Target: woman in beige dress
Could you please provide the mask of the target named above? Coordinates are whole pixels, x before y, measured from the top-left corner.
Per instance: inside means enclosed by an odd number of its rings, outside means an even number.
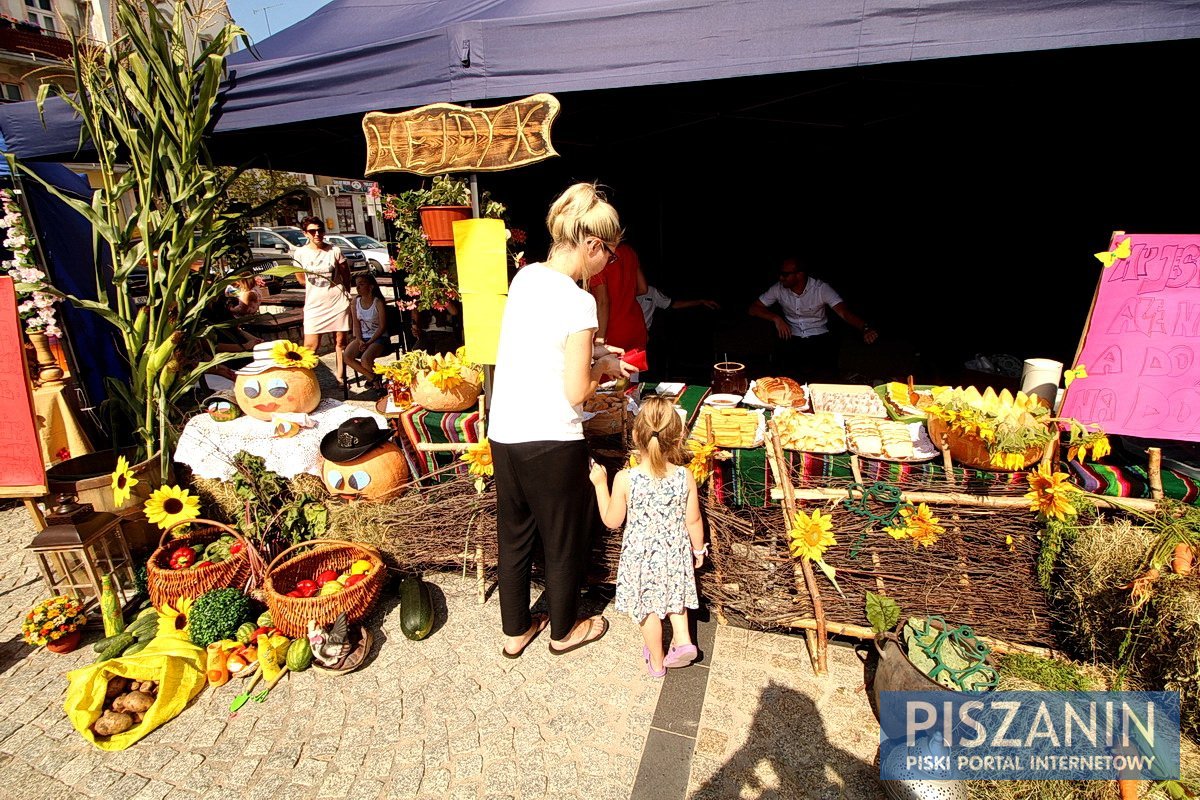
[[[322,333],[335,333],[335,376],[340,386],[344,381],[344,353],[350,328],[350,296],[344,281],[346,261],[339,248],[324,242],[324,223],[318,218],[311,216],[302,219],[301,226],[310,241],[295,251],[294,259],[304,271],[296,274],[298,280],[305,288],[305,297],[303,319],[304,333],[304,346],[316,352]]]

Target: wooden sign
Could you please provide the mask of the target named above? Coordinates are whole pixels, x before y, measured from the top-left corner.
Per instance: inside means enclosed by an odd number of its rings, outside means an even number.
[[[18,314],[13,279],[0,276],[0,497],[37,497],[47,492],[46,479],[40,444],[35,422],[35,415],[31,387]]]
[[[550,127],[560,109],[559,101],[550,94],[541,93],[499,107],[473,108],[444,103],[438,103],[400,113],[368,112],[362,122],[367,148],[366,174],[397,171],[428,175],[459,171],[479,172],[502,171],[537,162],[556,155],[550,137]]]
[[[1075,375],[1064,396],[1061,415],[1100,425],[1107,433],[1200,442],[1200,235],[1152,235],[1115,233],[1108,251],[1096,254],[1104,266],[1073,370]]]

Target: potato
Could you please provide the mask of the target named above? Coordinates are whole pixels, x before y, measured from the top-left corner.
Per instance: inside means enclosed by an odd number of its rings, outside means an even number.
[[[139,713],[143,713],[154,703],[155,699],[147,693],[138,691],[127,694],[124,699],[123,710],[127,712]]]
[[[121,713],[125,711],[125,702],[130,693],[127,692],[120,695],[114,699],[111,705],[111,708],[114,712]]]
[[[134,720],[135,725],[139,724],[143,721],[144,717],[144,713],[133,713],[132,716]]]
[[[129,680],[120,676],[114,676],[109,681],[106,690],[106,700],[111,700],[125,692],[129,686]]]
[[[98,736],[110,736],[125,732],[133,726],[134,722],[133,717],[125,713],[107,711],[93,724],[92,729]]]

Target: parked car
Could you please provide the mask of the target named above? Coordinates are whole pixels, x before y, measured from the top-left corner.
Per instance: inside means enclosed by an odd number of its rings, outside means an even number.
[[[270,258],[274,256],[294,258],[295,249],[308,243],[307,237],[300,228],[293,226],[282,226],[270,228],[256,227],[249,230],[247,234],[250,240],[251,250],[257,258]],[[344,246],[338,242],[332,241],[328,235],[326,241],[341,248],[353,276],[370,270],[365,254],[357,248]]]
[[[327,235],[326,240],[344,250],[351,249],[361,250],[366,257],[372,274],[378,276],[385,273],[391,261],[391,257],[386,245],[369,236],[352,232],[343,232],[343,233]]]

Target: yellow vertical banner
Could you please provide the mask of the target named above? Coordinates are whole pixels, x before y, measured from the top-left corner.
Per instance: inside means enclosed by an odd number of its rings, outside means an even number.
[[[455,222],[453,226],[460,294],[507,294],[506,242],[504,221],[496,219],[472,219]]]
[[[506,295],[492,294],[462,294],[463,311],[464,337],[468,359],[479,364],[495,364],[501,322],[507,298]]]
[[[454,223],[455,254],[463,309],[464,338],[469,360],[482,364],[495,364],[500,327],[508,289],[506,235],[504,221],[495,219],[471,219]]]

